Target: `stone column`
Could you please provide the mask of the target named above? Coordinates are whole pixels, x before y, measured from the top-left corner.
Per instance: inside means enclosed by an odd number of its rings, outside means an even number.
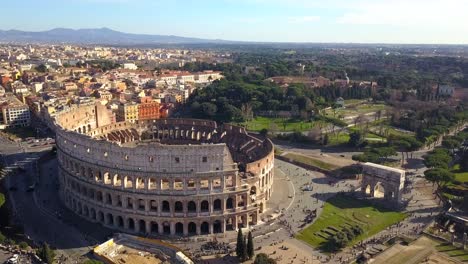
[[[197,223],[196,224],[196,233],[197,235],[201,235],[201,223],[199,222]]]
[[[175,226],[174,222],[170,222],[170,231],[171,235],[175,235],[175,230],[176,232],[175,227]]]
[[[145,224],[146,233],[149,234],[151,233],[151,221],[146,221]]]
[[[213,234],[213,226],[214,224],[210,222],[209,223],[209,234]]]
[[[184,236],[188,236],[188,223],[187,222],[183,222],[183,234]]]

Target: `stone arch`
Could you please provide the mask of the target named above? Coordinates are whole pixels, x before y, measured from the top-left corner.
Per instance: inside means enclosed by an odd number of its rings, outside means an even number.
[[[140,219],[139,222],[139,232],[143,234],[146,234],[147,233],[146,226],[146,221],[142,219]]]
[[[86,217],[90,216],[89,215],[89,210],[87,206],[88,205],[84,205],[83,208],[83,215]]]
[[[106,216],[106,224],[110,226],[113,226],[114,224],[114,219],[112,214],[110,213],[109,212]]]
[[[171,233],[171,228],[170,223],[166,221],[166,222],[163,223],[163,233],[167,235],[170,235]]]
[[[183,231],[184,227],[183,224],[179,222],[178,221],[175,225],[175,232],[177,235],[181,235],[185,232]]]
[[[165,212],[170,212],[170,204],[169,202],[165,200],[165,201],[162,202],[162,211]]]
[[[134,231],[135,231],[135,222],[133,218],[128,218],[127,221],[127,226],[129,230]]]
[[[372,191],[371,193],[372,189],[370,184],[366,184],[368,185],[365,185],[364,193],[367,195],[371,195]]]
[[[193,201],[189,201],[187,205],[188,212],[196,212],[196,203]]]
[[[234,220],[235,216],[234,218],[230,217],[231,218],[227,218],[226,221],[226,230],[229,231],[233,231],[234,229]]]
[[[124,179],[124,188],[133,188],[133,178],[130,176],[125,176]]]
[[[113,185],[116,186],[121,186],[122,184],[122,177],[118,174],[114,174],[113,179]]]
[[[234,205],[233,198],[229,197],[226,201],[226,209],[233,209],[234,207]]]
[[[152,221],[150,227],[151,225],[151,233],[154,234],[158,234],[159,232],[159,226],[157,222]]]
[[[105,203],[109,205],[112,205],[112,195],[110,193],[106,193],[105,198]]]
[[[200,208],[201,212],[209,212],[209,202],[206,200],[205,200],[201,202],[201,204]]]
[[[257,193],[257,191],[256,186],[252,186],[250,190],[250,194],[252,195],[256,195]]]
[[[200,227],[201,233],[202,234],[209,234],[209,223],[207,222],[203,222]]]
[[[157,212],[158,210],[158,204],[156,200],[151,200],[150,203],[150,211]]]
[[[196,224],[194,222],[190,222],[188,225],[188,232],[191,236],[192,235],[196,234],[197,230],[196,229]]]
[[[182,212],[183,212],[183,203],[180,201],[176,201],[174,207],[174,211],[179,213]]]
[[[383,183],[381,182],[377,182],[374,186],[373,191],[374,189],[374,193],[373,197],[377,198],[381,198],[385,197],[385,191],[386,191]]]
[[[213,223],[213,233],[222,233],[222,225],[221,221],[217,220],[216,219]]]
[[[122,216],[117,216],[117,219],[116,224],[117,222],[117,227],[122,228],[124,228],[124,220]]]
[[[220,199],[215,199],[213,202],[213,210],[216,211],[221,211],[222,209],[222,204]]]
[[[105,219],[104,218],[104,213],[100,211],[99,211],[97,215],[97,219],[100,223],[104,223]]]

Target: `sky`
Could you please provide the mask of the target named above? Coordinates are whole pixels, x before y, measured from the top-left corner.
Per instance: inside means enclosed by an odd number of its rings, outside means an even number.
[[[468,0],[163,0],[23,0],[19,2],[13,1],[1,6],[0,29],[6,30],[13,29],[32,31],[41,31],[59,27],[68,28],[95,28],[106,27],[116,30],[131,33],[155,34],[230,40],[270,42],[319,42],[358,43],[416,43],[439,44],[468,44]]]

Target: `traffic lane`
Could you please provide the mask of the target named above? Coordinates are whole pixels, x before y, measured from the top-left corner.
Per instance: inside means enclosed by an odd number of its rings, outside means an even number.
[[[76,232],[75,230],[59,221],[53,216],[42,210],[37,206],[34,199],[33,192],[27,192],[28,184],[35,181],[35,179],[31,177],[24,177],[25,173],[22,177],[14,177],[13,182],[17,187],[19,189],[13,193],[13,198],[16,202],[17,214],[20,218],[24,226],[25,234],[31,237],[35,241],[40,242],[45,241],[54,247],[67,249],[88,246],[83,241],[75,236]],[[28,169],[29,174],[31,175]]]

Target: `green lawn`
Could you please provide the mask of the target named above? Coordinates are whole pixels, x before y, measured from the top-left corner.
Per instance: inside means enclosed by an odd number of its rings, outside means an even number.
[[[302,163],[308,165],[314,166],[322,169],[332,171],[330,170],[338,169],[338,166],[328,163],[322,161],[311,157],[292,153],[288,153],[282,156],[289,159],[290,159],[294,161]]]
[[[452,171],[453,172],[455,176],[455,180],[463,183],[464,182],[468,182],[468,172],[461,172],[460,169],[460,164],[455,164],[457,165],[453,166]]]
[[[436,246],[437,251],[448,255],[460,261],[467,262],[468,260],[468,251],[460,248],[455,247],[450,244],[446,243],[443,243]]]
[[[309,130],[313,128],[317,125],[317,122],[309,122],[297,119],[272,118],[262,117],[257,117],[250,121],[246,122],[243,124],[248,130],[253,131],[261,131],[262,129],[266,129],[270,131],[275,130],[281,132],[300,131],[304,131]]]
[[[328,136],[329,137],[328,146],[334,146],[343,145],[348,143],[350,138],[349,134],[345,132],[341,132],[337,134],[329,133]]]
[[[383,208],[375,207],[368,202],[343,195],[339,195],[330,199],[325,203],[323,211],[317,220],[311,225],[296,235],[296,238],[304,241],[315,248],[323,249],[328,237],[345,227],[358,225],[365,231],[347,245],[352,246],[360,241],[377,233],[389,226],[401,221],[406,217],[406,213],[391,211]]]

